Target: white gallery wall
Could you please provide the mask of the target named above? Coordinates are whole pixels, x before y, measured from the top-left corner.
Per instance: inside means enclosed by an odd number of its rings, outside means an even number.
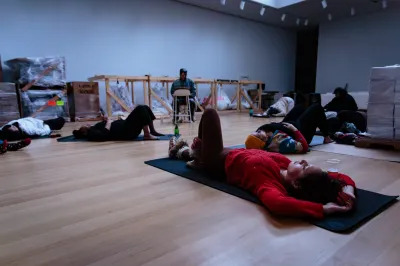
[[[67,81],[85,81],[88,77],[98,74],[141,75],[147,74],[177,76],[179,68],[184,67],[189,70],[189,77],[237,79],[246,74],[252,79],[263,80],[269,90],[288,91],[294,89],[296,38],[295,32],[274,27],[168,0],[34,0],[0,0],[0,52],[3,61],[14,58],[27,56],[34,57],[57,55],[66,56]]]
[[[371,67],[400,64],[400,15],[399,10],[390,10],[390,6],[388,9],[381,12],[363,16],[357,16],[335,22],[335,21],[320,24],[319,36],[317,79],[316,86],[318,92],[324,93],[333,91],[335,87],[344,86],[347,82],[349,91],[368,91],[368,84]]]

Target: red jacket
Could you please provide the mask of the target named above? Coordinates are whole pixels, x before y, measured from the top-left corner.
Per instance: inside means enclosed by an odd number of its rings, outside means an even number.
[[[226,159],[225,165],[225,169],[227,177],[227,182],[244,189],[257,196],[268,209],[274,214],[298,217],[310,217],[320,219],[324,217],[322,204],[297,199],[293,197],[289,196],[283,184],[283,181],[280,173],[280,169],[286,169],[291,161],[286,157],[278,153],[273,153],[261,150],[253,149],[236,149],[229,152]],[[330,177],[341,179],[347,185],[355,186],[354,181],[349,177],[343,174],[338,174]]]

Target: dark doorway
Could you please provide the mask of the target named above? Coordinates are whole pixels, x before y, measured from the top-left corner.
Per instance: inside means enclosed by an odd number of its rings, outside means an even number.
[[[319,30],[317,26],[316,28],[298,31],[297,36],[296,63],[295,83],[295,87],[296,93],[300,93],[304,94],[311,93],[315,92],[317,65],[318,43]]]

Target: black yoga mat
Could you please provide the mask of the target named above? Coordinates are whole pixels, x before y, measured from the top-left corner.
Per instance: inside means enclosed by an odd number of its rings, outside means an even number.
[[[58,142],[86,142],[89,140],[85,139],[77,139],[72,135],[64,137],[62,137],[57,139]],[[166,134],[168,135],[160,136],[158,140],[169,140],[172,136],[176,136],[172,134]],[[139,135],[137,138],[130,140],[133,141],[142,141],[144,140],[143,135]]]
[[[342,215],[331,216],[319,221],[310,221],[312,224],[333,232],[348,232],[359,227],[365,222],[377,215],[392,203],[396,202],[397,196],[388,196],[368,191],[361,189],[357,189],[357,202],[355,211]],[[244,190],[228,184],[208,178],[207,174],[202,171],[192,169],[187,167],[184,161],[174,160],[167,158],[162,158],[144,162],[147,164],[160,169],[197,182],[238,197],[255,203],[262,205],[258,198]]]
[[[310,147],[315,146],[321,145],[325,143],[323,143],[324,141],[324,137],[316,135],[314,135],[312,140],[310,144],[309,145]]]

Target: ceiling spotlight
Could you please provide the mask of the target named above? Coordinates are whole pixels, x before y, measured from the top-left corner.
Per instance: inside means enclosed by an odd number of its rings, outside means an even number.
[[[351,9],[351,16],[354,16],[355,14],[355,9],[353,6]]]
[[[329,12],[328,16],[328,20],[331,21],[332,20],[332,16]]]
[[[308,19],[306,19],[304,23],[304,26],[308,26]]]
[[[287,14],[282,14],[281,19],[283,21],[285,21],[286,15]]]
[[[241,1],[240,5],[240,9],[243,10],[244,10],[245,5],[245,1]]]
[[[382,3],[382,8],[385,9],[387,8],[387,0],[383,0]]]
[[[298,17],[296,21],[297,26],[299,26],[300,22],[300,19]]]
[[[225,5],[226,4],[226,0],[220,0],[221,5]]]
[[[327,7],[327,1],[326,0],[322,0],[322,2],[321,3],[323,8],[326,9]]]
[[[260,11],[260,15],[263,16],[265,12],[265,8],[266,7],[262,6]]]

